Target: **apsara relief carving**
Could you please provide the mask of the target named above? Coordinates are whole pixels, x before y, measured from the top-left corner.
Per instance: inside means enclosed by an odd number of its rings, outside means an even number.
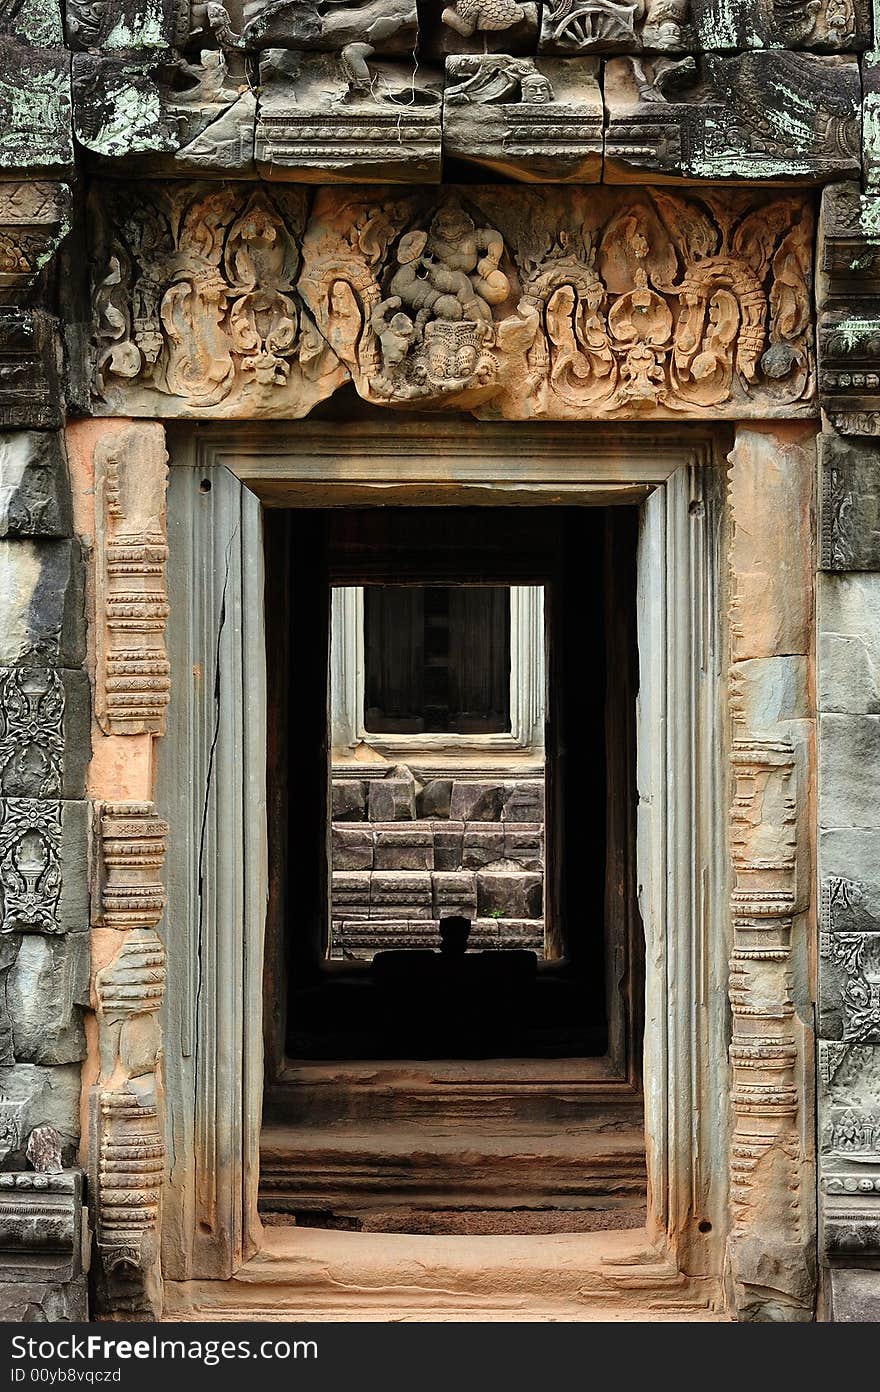
[[[448,406],[491,417],[567,419],[796,414],[810,407],[814,389],[808,257],[813,224],[810,206],[798,194],[765,197],[713,192],[687,198],[658,189],[633,193],[577,189],[565,193],[480,189],[455,191],[430,200],[418,195],[385,198],[364,190],[321,190],[305,233],[299,290],[323,335],[350,371],[359,394],[373,403],[410,408]]]
[[[258,416],[301,416],[332,392],[347,376],[300,302],[294,287],[300,264],[299,241],[305,221],[308,197],[302,189],[267,190],[251,185],[190,185],[180,188],[147,184],[104,189],[96,219],[101,221],[94,293],[94,391],[107,414]]]

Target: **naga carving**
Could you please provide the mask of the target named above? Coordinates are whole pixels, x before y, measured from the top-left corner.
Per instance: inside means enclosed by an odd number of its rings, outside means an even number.
[[[170,688],[170,669],[163,642],[168,608],[165,573],[167,553],[165,518],[166,455],[162,427],[155,424],[139,427],[128,426],[101,438],[95,452],[96,530],[98,539],[96,575],[96,717],[107,734],[163,733]]]
[[[102,898],[102,930],[93,943],[93,956],[104,963],[94,974],[93,991],[98,1022],[99,1076],[91,1094],[90,1199],[100,1265],[98,1284],[99,1296],[105,1310],[155,1318],[161,1311],[161,1284],[158,1268],[158,1233],[165,1160],[161,1122],[159,1068],[161,1038],[158,1017],[165,986],[165,949],[156,931],[166,900],[160,878],[168,829],[149,803],[104,804],[101,815],[101,844],[104,879]]]
[[[300,189],[279,189],[272,194],[248,186],[164,187],[146,184],[120,189],[102,200],[103,236],[94,296],[95,395],[106,411],[158,415],[303,415],[342,382],[346,376],[299,302],[294,286],[300,260],[298,238],[305,220],[306,196]]]
[[[306,233],[299,289],[321,330],[366,399],[387,405],[454,405],[508,418],[652,417],[793,414],[810,407],[814,389],[808,257],[813,225],[810,207],[798,194],[772,198],[708,192],[688,198],[658,190],[633,193],[573,190],[564,197],[482,189],[466,197],[452,192],[426,208],[413,195],[385,202],[368,194],[320,192]]]

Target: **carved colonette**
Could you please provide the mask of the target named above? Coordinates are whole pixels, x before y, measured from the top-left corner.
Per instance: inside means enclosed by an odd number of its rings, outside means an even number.
[[[90,1090],[89,1196],[97,1259],[96,1294],[101,1312],[126,1317],[157,1316],[162,1308],[159,1238],[165,1155],[159,1018],[165,987],[165,947],[157,932],[166,900],[161,878],[168,829],[149,800],[131,799],[131,790],[149,793],[153,785],[152,736],[164,733],[170,678],[163,637],[167,614],[165,513],[166,457],[162,428],[114,424],[91,441],[95,507],[95,714],[102,734],[95,734],[98,768],[93,764],[92,789],[99,821],[101,892],[92,939],[92,1002],[97,1016],[97,1077]],[[121,792],[118,778],[108,798],[112,769],[121,767]]]
[[[813,901],[810,821],[813,814],[814,721],[809,675],[812,660],[811,521],[815,454],[812,431],[788,424],[767,432],[740,427],[730,461],[730,599],[731,811],[730,834],[732,946],[729,978],[733,1031],[730,1049],[733,1132],[731,1147],[731,1230],[727,1254],[734,1307],[740,1319],[809,1320],[813,1315],[815,1288],[812,1110],[813,1027],[808,989],[815,910]]]

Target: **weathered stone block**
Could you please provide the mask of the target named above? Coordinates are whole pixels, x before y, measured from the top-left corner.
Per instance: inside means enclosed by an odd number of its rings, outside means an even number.
[[[417,796],[417,814],[420,819],[448,818],[450,814],[450,805],[452,786],[452,781],[449,777],[428,780]]]
[[[462,842],[461,865],[467,869],[478,869],[503,859],[504,855],[504,832],[501,827],[491,828],[484,828],[478,825],[466,824]]]
[[[71,932],[59,938],[36,934],[22,934],[16,958],[7,975],[6,995],[15,1061],[46,1065],[75,1063],[85,1058],[85,1040],[82,1008],[88,1005],[89,967],[89,938],[87,932]]]
[[[83,1197],[81,1172],[72,1170],[52,1174],[0,1173],[0,1308],[4,1319],[19,1322],[83,1321],[88,1318],[85,1280],[81,1263]]]
[[[62,436],[56,432],[36,431],[21,431],[0,435],[0,537],[23,536],[57,537],[67,535],[71,529],[70,493],[66,459]]]
[[[256,99],[242,75],[231,76],[222,51],[205,51],[199,64],[178,63],[173,68],[156,61],[77,53],[73,60],[74,130],[78,143],[105,162],[125,157],[130,173],[226,173],[240,177],[253,176]]]
[[[433,823],[434,856],[434,870],[451,871],[461,869],[462,863],[464,825],[460,822]]]
[[[375,829],[375,870],[432,870],[434,866],[434,846],[431,828],[413,824],[411,829],[402,830],[377,825]]]
[[[519,781],[506,792],[502,813],[502,821],[513,823],[541,823],[544,818],[544,780]]]
[[[112,4],[97,3],[93,0],[65,0],[65,26],[69,45],[73,48],[98,49],[113,53],[143,50],[165,50],[172,45],[184,46],[190,31],[190,13],[201,8],[198,4],[175,5],[174,0],[112,0]]]
[[[370,821],[377,822],[410,821],[416,818],[415,795],[415,785],[412,779],[388,777],[371,781],[368,786],[368,808]]]
[[[880,610],[880,574],[860,573],[818,577],[818,631],[817,680],[819,709],[823,711],[856,714],[880,714],[880,628],[876,619]]]
[[[435,872],[432,877],[433,915],[438,920],[446,916],[457,915],[472,919],[476,918],[477,904],[476,883],[475,874],[460,872]]]
[[[506,919],[538,919],[542,914],[543,877],[539,873],[480,871],[476,875],[479,917],[494,917]]]
[[[880,828],[880,800],[876,794],[880,783],[880,715],[848,715],[825,713],[819,717],[819,780],[821,791],[820,820],[821,826],[839,828]]]
[[[255,141],[256,166],[263,177],[321,182],[339,181],[440,182],[441,168],[442,73],[417,65],[360,59],[328,53],[304,54],[279,53],[263,59]]]
[[[800,53],[758,51],[730,56],[711,52],[696,60],[613,58],[606,64],[604,93],[607,111],[605,180],[631,182],[637,169],[642,175],[679,175],[695,179],[747,179],[799,177],[825,180],[850,176],[860,168],[861,90],[857,63],[851,58]]]
[[[71,228],[71,191],[68,185],[38,180],[22,179],[0,183],[0,243],[3,253],[0,263],[0,303],[15,304],[21,302],[51,262],[54,254]],[[3,471],[0,467],[0,490],[3,486]],[[4,507],[0,502],[0,519]]]
[[[818,329],[819,382],[821,402],[833,427],[845,435],[880,435],[880,374],[877,363],[880,341],[877,300],[880,275],[880,205],[876,197],[862,195],[858,184],[848,183],[831,186],[823,192],[819,244],[821,252],[817,282],[821,312]],[[871,129],[870,108],[867,129]]]
[[[260,51],[270,48],[289,48],[302,51],[339,52],[353,44],[364,43],[382,54],[411,54],[419,43],[419,19],[415,0],[394,0],[393,4],[372,2],[359,6],[333,5],[317,10],[294,5],[278,5],[275,0],[246,0],[242,41],[249,50]],[[222,21],[213,21],[213,28],[228,43],[228,32]]]
[[[5,932],[62,934],[83,931],[89,924],[88,865],[89,804],[83,801],[60,801],[45,799],[0,799],[0,921]]]
[[[73,152],[71,125],[70,77],[71,59],[63,48],[36,47],[6,38],[0,53],[0,171],[61,174],[72,172]]]
[[[84,795],[86,773],[91,747],[91,691],[87,673],[81,669],[0,667],[0,797],[27,798],[79,798]]]
[[[649,0],[643,5],[625,6],[610,4],[597,5],[585,10],[559,0],[550,0],[542,6],[539,51],[549,53],[578,54],[582,53],[648,51],[678,52],[686,45],[682,25],[689,17],[688,0]]]
[[[36,1126],[51,1125],[60,1134],[64,1163],[71,1164],[74,1160],[79,1137],[80,1063],[51,1066],[17,1063],[11,1067],[0,1067],[0,1169],[23,1169],[26,1165],[26,1146],[31,1132]]]
[[[0,308],[0,428],[31,426],[49,428],[60,427],[63,422],[63,400],[59,372],[61,352],[57,321],[49,315],[34,309],[17,310]]]
[[[366,785],[364,780],[345,778],[333,778],[331,788],[332,818],[333,822],[344,821],[361,822],[365,820],[366,798]]]
[[[730,493],[736,524],[730,562],[735,579],[731,605],[732,655],[734,660],[810,653],[812,642],[812,601],[813,573],[811,516],[802,499],[810,492],[815,466],[813,438],[799,426],[781,424],[765,430],[739,427],[731,456]]]
[[[396,919],[419,920],[430,919],[432,915],[432,898],[431,875],[426,872],[374,872],[371,878],[370,918],[378,920]]]
[[[331,886],[333,917],[343,920],[367,919],[370,914],[371,878],[369,872],[333,872]]]
[[[821,949],[820,1031],[824,1039],[863,1044],[880,1044],[880,1002],[877,998],[876,984],[880,978],[880,932],[844,932],[832,926],[822,932]],[[838,894],[844,893],[837,883],[832,892]]]
[[[0,610],[4,615],[4,623],[0,632],[0,665],[7,666],[40,664],[77,667],[83,662],[85,654],[84,581],[82,556],[77,540],[7,540],[0,540]]]
[[[543,825],[514,824],[503,827],[503,855],[505,861],[516,863],[524,869],[534,871],[543,870]]]
[[[771,738],[777,733],[779,722],[806,719],[811,716],[810,674],[808,657],[780,656],[750,659],[732,664],[730,672],[730,701],[735,720],[753,736]]]
[[[517,55],[535,52],[539,26],[539,6],[535,3],[520,3],[516,0],[498,0],[493,4],[474,5],[470,0],[426,0],[419,8],[419,51],[432,58],[463,53],[500,53]]]
[[[824,433],[819,438],[820,498],[820,563],[823,569],[831,571],[880,571],[880,450],[875,445]]]
[[[453,784],[450,806],[450,819],[458,821],[466,822],[485,821],[496,821],[500,819],[507,791],[503,783],[472,781],[465,781],[456,779]]]
[[[874,1323],[880,1321],[880,1270],[832,1268],[830,1273],[831,1293],[831,1317],[834,1322]]]
[[[370,826],[339,825],[334,824],[332,830],[332,865],[334,871],[368,871],[373,869],[374,859],[373,832]]]
[[[598,80],[599,61],[482,55],[447,57],[443,113],[443,156],[488,168],[504,176],[527,181],[599,182],[602,174],[604,109]]]
[[[815,49],[851,52],[863,49],[870,43],[871,27],[870,5],[865,0],[847,0],[847,4],[834,0],[818,0],[814,4],[790,6],[744,4],[742,0],[691,0],[690,11],[699,49]]]

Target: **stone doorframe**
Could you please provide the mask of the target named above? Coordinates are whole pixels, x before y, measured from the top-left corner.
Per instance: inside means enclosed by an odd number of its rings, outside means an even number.
[[[811,1013],[814,903],[809,822],[813,794],[811,517],[815,429],[810,422],[747,427],[496,424],[400,417],[396,420],[167,427],[170,470],[167,517],[169,622],[166,641],[173,675],[166,736],[156,742],[155,809],[171,828],[166,873],[167,987],[163,1011],[167,1172],[159,1228],[166,1293],[178,1309],[235,1308],[218,1284],[247,1268],[252,1290],[265,1243],[256,1208],[262,1090],[262,948],[268,885],[266,842],[266,702],[261,507],[365,504],[640,504],[638,619],[641,683],[638,711],[638,878],[646,942],[645,1086],[650,1238],[673,1271],[742,1318],[810,1319],[814,1302],[814,1213]],[[121,427],[93,422],[84,444]],[[294,1259],[303,1236],[293,1228],[285,1238]],[[321,1259],[321,1234],[309,1234],[309,1255]],[[319,1307],[333,1316],[332,1282]],[[90,790],[101,798],[100,766]]]

